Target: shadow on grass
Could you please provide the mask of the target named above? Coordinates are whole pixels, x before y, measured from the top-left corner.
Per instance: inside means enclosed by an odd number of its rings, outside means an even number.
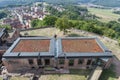
[[[115,66],[112,64],[109,69],[107,69],[103,70],[103,71],[99,79],[100,80],[116,80],[117,79],[116,74],[114,71],[115,70]]]

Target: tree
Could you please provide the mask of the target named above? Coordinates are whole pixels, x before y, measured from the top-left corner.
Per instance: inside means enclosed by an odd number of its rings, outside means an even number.
[[[116,34],[114,30],[112,29],[107,29],[107,27],[104,31],[104,35],[110,37],[111,38],[115,38],[115,34]]]
[[[120,18],[118,18],[119,23],[120,22]]]
[[[71,28],[69,27],[69,25],[70,27],[69,22],[67,18],[60,18],[58,19],[57,20],[55,26],[61,30],[59,31],[63,31],[64,33],[64,35],[67,31],[67,29]]]
[[[38,6],[42,7],[43,5],[42,4],[38,4]]]
[[[44,18],[43,21],[44,21],[44,25],[50,26],[54,26],[57,19],[55,16],[48,16]]]
[[[115,21],[111,21],[106,24],[106,25],[108,28],[112,28],[114,24],[118,23]]]
[[[120,11],[115,11],[112,13],[119,14],[120,16]]]
[[[7,17],[7,13],[3,12],[0,12],[0,19],[5,18],[3,17]]]
[[[78,21],[73,21],[73,27],[77,29],[81,29],[85,23],[84,21],[80,21],[76,20]]]
[[[11,26],[9,25],[0,25],[0,28],[6,28],[7,30],[11,30]]]
[[[51,14],[49,15],[60,17],[61,16],[61,12],[60,12],[56,9],[51,6],[47,6],[46,10],[47,8],[47,11]]]
[[[119,47],[120,45],[120,39],[119,37],[118,41]]]
[[[96,29],[93,23],[86,23],[80,28],[83,30],[85,30],[91,32],[95,32]]]
[[[43,23],[44,22],[38,19],[35,19],[31,21],[31,25],[33,28],[37,28],[43,26],[44,26]]]

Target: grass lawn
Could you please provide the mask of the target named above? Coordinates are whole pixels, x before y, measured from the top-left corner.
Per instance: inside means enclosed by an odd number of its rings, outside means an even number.
[[[24,77],[11,77],[10,80],[30,80],[28,78]],[[0,80],[4,80],[1,78],[0,76]]]
[[[90,13],[94,14],[102,19],[98,19],[103,22],[108,22],[113,20],[117,21],[118,19],[119,17],[120,19],[120,15],[112,13],[112,10],[110,9],[103,9],[93,8],[89,8],[87,9],[91,12]]]
[[[45,28],[41,29],[38,29],[36,30],[24,31],[20,33],[23,35],[26,33],[28,33],[28,35],[33,36],[47,36],[52,37],[56,34],[59,36],[63,36],[63,32],[60,32],[58,29],[54,28]]]

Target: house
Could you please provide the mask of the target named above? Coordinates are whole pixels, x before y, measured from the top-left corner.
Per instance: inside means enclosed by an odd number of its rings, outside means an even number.
[[[2,21],[4,22],[2,23],[7,24],[11,24],[12,23],[12,19],[8,18]]]
[[[109,67],[112,61],[112,53],[100,42],[98,38],[94,37],[74,37],[56,38],[38,37],[19,37],[14,43],[5,53],[3,56],[2,60],[4,65],[5,65],[9,72],[16,71],[22,71],[26,70],[27,71],[31,69],[44,69],[47,67],[57,69],[75,69],[85,69],[89,68],[90,69],[95,67],[99,65],[105,69]]]
[[[32,16],[26,15],[24,15],[22,16],[23,20],[32,20],[33,19]]]
[[[12,23],[10,25],[11,27],[16,29],[20,29],[24,28],[23,24],[18,20],[20,19],[14,19]]]

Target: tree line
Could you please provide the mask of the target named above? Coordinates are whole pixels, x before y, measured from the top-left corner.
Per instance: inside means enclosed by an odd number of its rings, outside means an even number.
[[[53,7],[54,5],[50,6],[47,6],[47,10],[50,14],[52,16],[61,17],[66,16],[68,19],[73,20],[84,20],[93,19],[97,18],[97,16],[90,14],[87,8],[85,7],[76,6],[70,5],[64,5],[66,6],[63,5],[62,7],[64,10],[60,12],[61,11],[59,11]],[[58,7],[59,7],[59,6],[58,5]]]
[[[68,18],[64,17],[60,18],[53,16],[48,16],[44,18],[43,21],[36,19],[31,22],[33,23],[31,23],[33,28],[35,28],[43,26],[52,26],[57,28],[61,30],[62,31],[67,32],[67,29],[74,28],[87,31],[95,33],[100,35],[104,35],[111,38],[117,38],[115,39],[119,38],[120,32],[119,33],[120,29],[120,23],[119,23],[115,21],[111,21],[108,23],[103,23],[96,20],[69,20]]]

